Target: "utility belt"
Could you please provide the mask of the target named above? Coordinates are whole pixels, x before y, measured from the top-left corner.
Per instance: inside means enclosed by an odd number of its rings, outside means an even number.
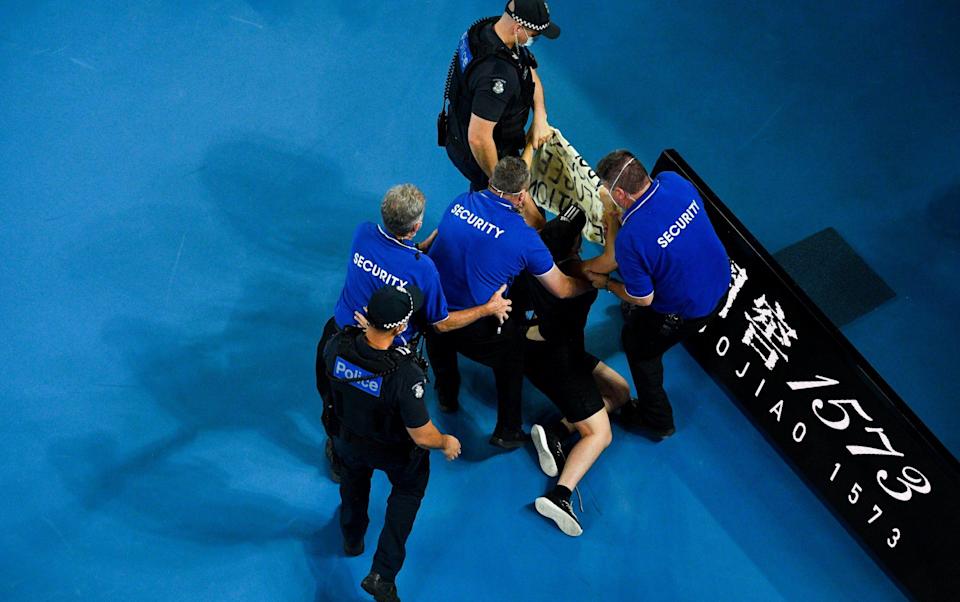
[[[709,320],[719,313],[725,305],[727,299],[729,294],[729,289],[720,299],[712,310],[705,316],[697,318],[689,318],[685,319],[681,315],[676,313],[664,314],[665,318],[663,323],[661,324],[659,334],[665,337],[671,336],[682,328],[686,323],[693,322],[705,322]]]
[[[338,438],[348,445],[353,446],[362,447],[370,451],[394,456],[399,455],[408,455],[416,449],[420,449],[412,441],[391,443],[384,442],[356,434],[341,423],[339,426]]]

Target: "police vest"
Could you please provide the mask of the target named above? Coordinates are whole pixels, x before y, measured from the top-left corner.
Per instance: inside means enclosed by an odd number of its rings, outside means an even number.
[[[327,375],[331,382],[331,401],[343,435],[343,428],[350,435],[375,443],[390,445],[412,443],[401,417],[399,406],[391,396],[392,392],[397,390],[392,380],[398,378],[401,369],[407,364],[416,360],[417,356],[408,347],[394,347],[376,359],[360,356],[356,351],[356,339],[363,332],[355,327],[347,327],[334,336],[324,353]]]
[[[518,52],[526,53],[525,64],[523,58],[517,60],[503,44],[495,44],[480,34],[483,29],[497,22],[500,18],[495,16],[480,20],[473,24],[462,36],[451,66],[449,95],[451,115],[448,126],[448,144],[468,149],[467,132],[472,110],[472,97],[469,92],[468,85],[470,75],[477,66],[488,60],[505,60],[517,70],[521,88],[521,100],[517,107],[508,106],[494,130],[494,138],[499,155],[512,154],[524,146],[526,124],[533,101],[535,86],[529,70],[537,66],[535,60],[524,50]]]

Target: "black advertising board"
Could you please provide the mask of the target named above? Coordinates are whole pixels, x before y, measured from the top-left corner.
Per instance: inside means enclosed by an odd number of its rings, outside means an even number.
[[[839,519],[908,595],[923,600],[960,600],[960,464],[767,252],[676,151],[666,150],[659,158],[652,173],[675,170],[699,189],[710,218],[731,259],[733,281],[726,306],[715,321],[685,343],[689,352],[726,392]]]

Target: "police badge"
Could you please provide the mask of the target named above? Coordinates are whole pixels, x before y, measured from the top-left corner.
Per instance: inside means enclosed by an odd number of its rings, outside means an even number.
[[[417,399],[421,399],[424,395],[424,389],[422,383],[416,383],[412,388],[413,394]]]
[[[493,79],[493,84],[492,89],[494,93],[499,95],[503,93],[505,88],[505,80],[501,79]]]

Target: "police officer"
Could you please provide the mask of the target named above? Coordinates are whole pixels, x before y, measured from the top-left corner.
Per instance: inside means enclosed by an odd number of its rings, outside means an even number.
[[[534,278],[528,278],[530,295],[535,313],[535,323],[526,330],[524,369],[526,377],[557,406],[563,417],[531,428],[531,434],[541,468],[547,476],[558,477],[556,485],[535,501],[535,508],[542,515],[553,520],[565,534],[579,536],[583,529],[570,503],[571,492],[613,439],[608,412],[614,411],[629,400],[629,385],[624,378],[585,349],[584,331],[590,308],[597,297],[597,290],[569,299],[557,299]],[[546,224],[540,235],[560,269],[568,275],[582,277],[579,253],[586,216],[577,206],[571,205],[564,213]],[[566,458],[562,445],[575,430],[580,436]]]
[[[471,190],[478,191],[485,189],[498,159],[507,156],[518,156],[525,145],[525,131],[531,108],[534,116],[528,136],[535,149],[551,137],[552,131],[548,123],[542,83],[537,73],[537,62],[529,48],[540,35],[554,40],[561,31],[550,19],[547,3],[542,0],[510,0],[501,16],[483,19],[473,24],[462,36],[448,73],[445,97],[451,105],[440,116],[440,144],[445,146],[452,162],[471,183]],[[532,225],[542,226],[542,216],[531,203],[525,216]]]
[[[607,243],[604,254],[585,263],[584,267],[594,286],[610,291],[629,306],[621,336],[638,397],[634,413],[640,424],[659,440],[675,433],[673,411],[663,387],[662,355],[668,349],[705,325],[721,310],[726,297],[731,276],[728,256],[706,213],[703,201],[694,186],[677,173],[665,171],[652,180],[643,166],[630,151],[618,150],[607,154],[599,163],[596,171],[602,182],[601,197],[607,203],[614,203],[624,211],[621,219],[607,219]],[[617,269],[623,281],[612,280],[608,274]]]
[[[318,345],[316,367],[317,388],[324,401],[324,421],[328,436],[325,450],[334,482],[338,479],[339,465],[333,448],[329,423],[329,384],[322,363],[322,352],[327,342],[339,330],[354,323],[356,314],[366,306],[374,291],[385,285],[417,286],[424,293],[424,306],[415,317],[425,325],[444,331],[459,328],[482,317],[493,316],[505,319],[512,302],[503,298],[500,291],[496,291],[483,303],[449,313],[435,264],[424,252],[433,236],[417,246],[411,242],[422,226],[426,198],[413,184],[400,184],[389,189],[381,202],[382,225],[367,222],[359,225],[355,231],[343,286],[332,317],[327,321]],[[418,325],[412,319],[406,329],[398,334],[395,345],[408,345],[418,333]]]
[[[351,326],[340,331],[328,342],[323,354],[324,365],[330,382],[334,413],[338,426],[333,446],[342,462],[340,522],[346,556],[358,556],[364,552],[364,537],[369,521],[367,511],[372,474],[375,469],[384,471],[393,486],[387,504],[385,520],[370,572],[360,585],[379,602],[399,600],[395,580],[405,558],[405,543],[410,533],[429,478],[429,449],[441,449],[448,460],[457,459],[462,448],[454,436],[441,434],[432,423],[423,401],[426,376],[414,353],[406,346],[393,347],[396,338],[406,330],[410,319],[423,302],[423,293],[413,285],[380,287],[369,299],[366,331]]]
[[[522,271],[530,272],[552,294],[558,297],[572,297],[592,290],[588,281],[572,279],[560,271],[536,231],[525,224],[520,212],[524,204],[532,204],[527,192],[530,176],[526,164],[518,157],[505,157],[497,163],[488,187],[481,191],[464,193],[452,202],[441,219],[438,236],[431,246],[430,255],[436,265],[450,309],[472,307],[505,284],[510,285]],[[459,330],[445,333],[427,333],[427,347],[434,371],[440,409],[454,412],[459,406],[458,398],[460,379],[457,362],[457,352],[494,369],[497,396],[497,424],[489,443],[507,449],[521,447],[528,440],[521,428],[521,393],[523,374],[523,340],[519,327],[521,319],[508,318],[504,323],[487,317]]]

